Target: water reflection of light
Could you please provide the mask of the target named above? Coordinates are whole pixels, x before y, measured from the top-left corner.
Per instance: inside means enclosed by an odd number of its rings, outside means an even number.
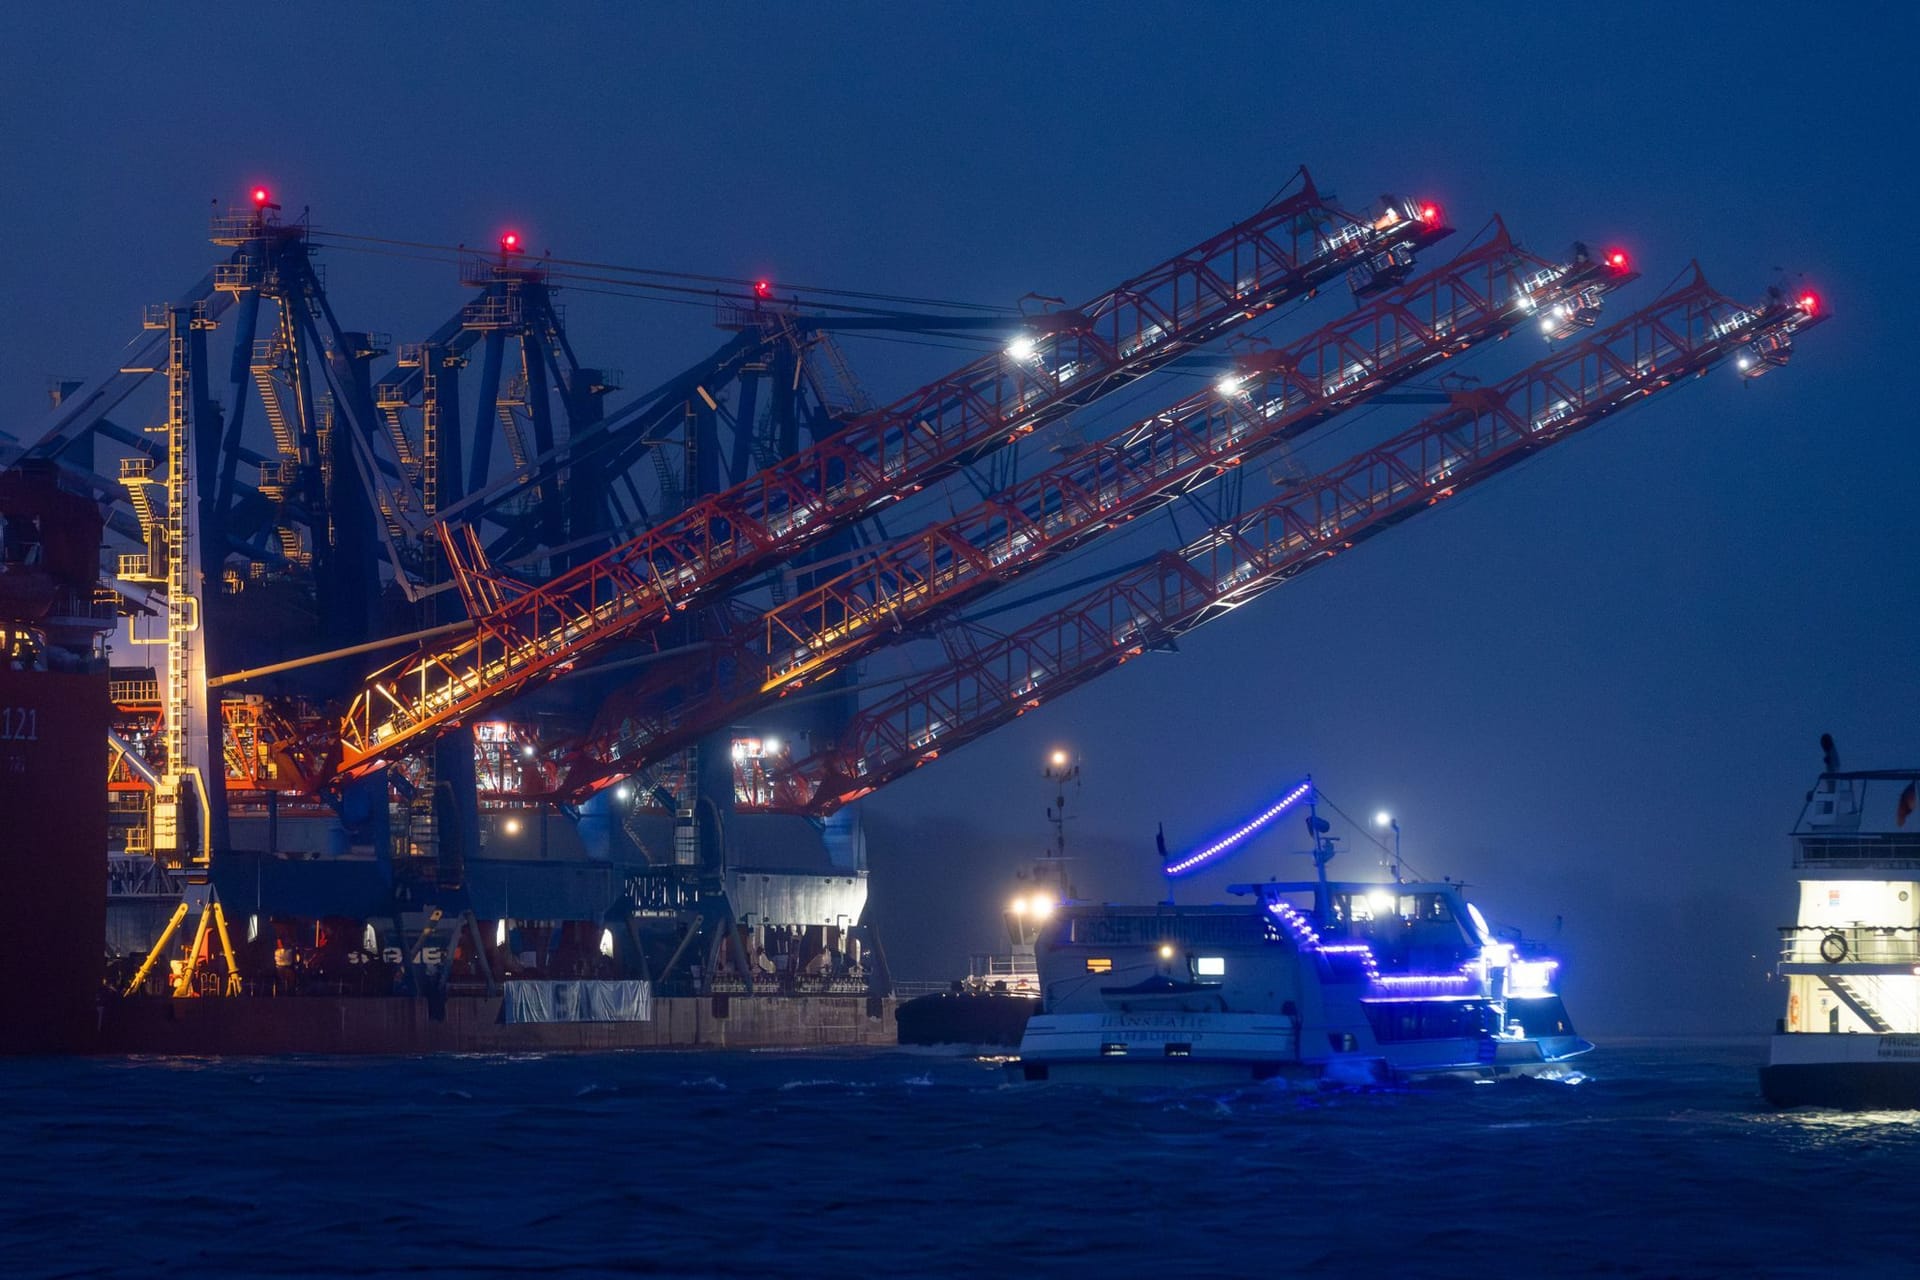
[[[1846,1111],[1820,1110],[1790,1110],[1772,1114],[1771,1119],[1790,1129],[1797,1129],[1808,1139],[1816,1142],[1843,1141],[1852,1142],[1863,1137],[1876,1138],[1890,1136],[1911,1137],[1920,1136],[1920,1112],[1908,1110]]]

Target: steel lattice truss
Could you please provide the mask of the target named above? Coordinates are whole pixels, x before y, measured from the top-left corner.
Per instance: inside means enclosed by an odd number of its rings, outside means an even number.
[[[1618,412],[1732,358],[1749,377],[1783,363],[1795,335],[1827,318],[1810,298],[1745,306],[1713,292],[1696,266],[1690,281],[1617,325],[1493,387],[1457,395],[1454,405],[1175,552],[1168,552],[1010,635],[982,644],[973,654],[864,708],[837,742],[773,775],[762,810],[821,814],[832,810],[1147,651],[1233,610],[1305,571]]]
[[[1541,313],[1575,324],[1608,291],[1635,278],[1630,269],[1587,257],[1559,264],[1520,251],[1496,222],[1496,233],[1452,262],[1293,343],[1248,357],[1239,371],[1075,456],[1005,489],[972,509],[903,539],[824,584],[768,611],[758,624],[707,650],[696,677],[671,668],[624,691],[594,737],[567,748],[564,795],[575,798],[615,775],[659,757],[874,649],[1020,575],[1181,496],[1384,390]]]
[[[1693,278],[1612,328],[1595,327],[1606,295],[1636,278],[1620,254],[1543,257],[1521,250],[1500,223],[1446,265],[1416,276],[1415,255],[1450,233],[1435,207],[1395,198],[1357,215],[1322,197],[1304,173],[1295,194],[1077,307],[1023,317],[1011,343],[876,411],[858,397],[832,408],[818,384],[804,448],[786,400],[779,448],[754,432],[752,378],[814,379],[804,353],[831,322],[760,302],[735,310],[735,337],[710,359],[612,414],[600,407],[617,380],[575,360],[545,267],[511,255],[462,258],[462,281],[480,292],[424,342],[403,345],[385,378],[371,372],[385,338],[343,329],[326,297],[304,226],[281,226],[265,207],[217,217],[214,240],[233,251],[182,303],[237,333],[225,394],[190,406],[219,536],[205,553],[209,581],[232,559],[313,571],[320,619],[376,636],[374,559],[413,604],[449,578],[459,591],[421,607],[462,628],[361,681],[348,674],[344,716],[286,697],[224,698],[217,717],[227,791],[312,805],[349,783],[407,791],[430,773],[425,750],[450,727],[472,736],[482,802],[579,802],[623,778],[669,808],[693,781],[686,749],[805,690],[841,688],[880,649],[938,634],[947,660],[840,718],[797,759],[753,741],[736,809],[823,816],[1621,410],[1727,360],[1749,378],[1786,364],[1798,333],[1826,318],[1811,295],[1742,307]],[[1020,478],[1004,478],[931,521],[911,497],[1345,276],[1358,308],[1294,340],[1236,351],[1226,375]],[[1209,510],[1207,532],[1107,575],[1073,602],[1001,635],[960,620],[964,608],[1279,450],[1289,454],[1279,493],[1241,515]],[[1531,326],[1569,345],[1495,386],[1449,392],[1447,406],[1401,434],[1310,475],[1291,450],[1321,448],[1321,427],[1465,353]],[[626,468],[686,423],[696,394],[735,431],[728,477],[660,474],[660,511],[651,512]],[[143,445],[107,419],[140,381],[133,366],[78,395],[26,451],[73,461],[81,436]],[[145,687],[119,697],[109,787],[130,797],[151,786],[150,756],[169,719]],[[554,679],[638,653],[643,669],[598,686],[596,710],[560,714],[550,736],[515,701]],[[140,536],[154,519],[150,463],[134,457],[118,522]],[[250,395],[275,435],[272,453],[250,454],[239,442]],[[921,527],[860,547],[870,517],[889,509]],[[740,378],[742,421],[717,406],[707,388]],[[748,595],[770,570],[785,574],[770,600]],[[97,497],[121,487],[94,476]]]
[[[491,567],[472,528],[446,529],[446,550],[475,622],[474,636],[452,647],[427,649],[371,678],[340,725],[340,773],[365,773],[403,742],[501,701],[575,663],[594,646],[660,625],[697,600],[1086,405],[1342,274],[1379,262],[1383,283],[1411,268],[1412,252],[1448,234],[1433,207],[1395,200],[1376,218],[1347,214],[1321,199],[1309,180],[1299,193],[1073,310],[1032,318],[1029,333],[1006,351],[987,356],[713,497],[700,500],[649,532],[549,582],[530,587]]]

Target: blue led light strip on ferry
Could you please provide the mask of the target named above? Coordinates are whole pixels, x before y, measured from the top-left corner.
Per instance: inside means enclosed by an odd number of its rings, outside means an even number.
[[[1272,806],[1253,818],[1236,830],[1198,851],[1165,865],[1162,870],[1168,877],[1181,875],[1222,854],[1228,852],[1262,829],[1312,793],[1311,779],[1303,781]]]

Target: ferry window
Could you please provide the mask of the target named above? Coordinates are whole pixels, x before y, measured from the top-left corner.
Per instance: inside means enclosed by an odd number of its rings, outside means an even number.
[[[1199,976],[1223,976],[1225,971],[1224,957],[1216,957],[1202,956],[1195,959],[1194,972]]]
[[[1085,963],[1087,972],[1091,974],[1106,974],[1112,971],[1113,963],[1111,958],[1099,957],[1088,957]]]
[[[1441,1001],[1407,1001],[1366,1004],[1365,1011],[1376,1037],[1383,1042],[1425,1039],[1470,1037],[1479,1035],[1486,1027],[1484,1006],[1467,1002]]]
[[[1507,1014],[1509,1021],[1520,1023],[1528,1035],[1539,1036],[1571,1035],[1573,1028],[1560,997],[1551,997],[1509,1000]]]

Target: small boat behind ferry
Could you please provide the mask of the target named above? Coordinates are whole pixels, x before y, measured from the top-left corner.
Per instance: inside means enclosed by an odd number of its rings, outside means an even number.
[[[1229,851],[1290,810],[1305,811],[1318,876],[1314,880],[1235,885],[1236,904],[1124,906],[1066,902],[1055,911],[1036,949],[1043,1005],[1028,1022],[1013,1071],[1017,1079],[1120,1082],[1287,1080],[1340,1085],[1386,1084],[1446,1075],[1485,1081],[1514,1075],[1577,1079],[1568,1062],[1593,1046],[1577,1034],[1554,985],[1558,962],[1524,940],[1497,938],[1458,882],[1402,880],[1397,856],[1392,880],[1334,881],[1325,872],[1334,851],[1309,778],[1232,836],[1164,866],[1170,876],[1181,875]]]
[[[1920,821],[1910,828],[1920,769],[1843,772],[1831,736],[1823,736],[1824,769],[1807,797],[1792,834],[1794,865],[1800,876],[1796,924],[1783,928],[1778,972],[1786,988],[1786,1015],[1779,1020],[1760,1079],[1764,1097],[1775,1106],[1811,1105],[1859,1109],[1920,1109]]]
[[[1053,845],[1019,874],[1020,884],[1002,915],[1010,950],[1001,954],[972,956],[967,978],[953,980],[947,989],[920,994],[899,1004],[896,1021],[898,1043],[909,1046],[958,1045],[996,1054],[1019,1045],[1031,1013],[1038,1007],[1039,983],[1035,949],[1038,936],[1058,905],[1074,895],[1068,876],[1065,827],[1070,783],[1077,793],[1081,773],[1079,759],[1064,749],[1053,750],[1041,775],[1056,793],[1046,815],[1054,830]]]

